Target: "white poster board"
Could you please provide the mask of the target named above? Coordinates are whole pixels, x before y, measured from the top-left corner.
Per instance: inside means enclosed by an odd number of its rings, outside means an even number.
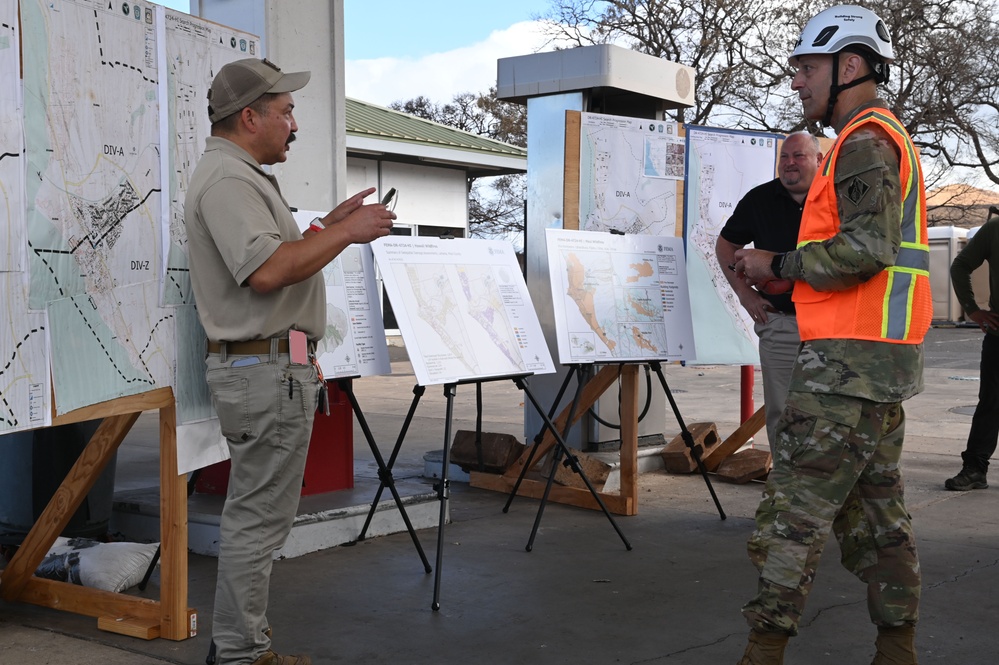
[[[513,247],[509,241],[388,236],[375,241],[371,245],[410,357],[419,385],[430,385],[531,373],[552,373],[554,366]]]
[[[551,280],[559,359],[564,364],[625,361],[688,360],[695,357],[682,239],[672,236],[626,235],[546,228],[547,253]]]
[[[317,344],[317,357],[325,379],[331,379],[390,374],[391,370],[372,253],[370,246],[353,244],[349,246],[323,269],[326,295],[326,325],[324,338]],[[325,215],[325,212],[298,210],[292,213],[303,232],[315,217]]]
[[[4,239],[0,249],[0,351],[0,434],[33,429],[51,424],[49,355],[47,314],[43,311],[30,312],[28,308],[29,277],[27,255],[24,177],[25,168],[20,75],[20,31],[16,1],[0,3],[0,236]]]
[[[580,230],[601,231],[617,230],[628,234],[675,235],[678,202],[677,185],[684,177],[684,142],[677,123],[592,113],[580,113],[579,226]]]
[[[156,8],[161,14],[156,17],[165,37],[157,40],[159,69],[167,74],[158,80],[161,103],[160,137],[164,195],[161,200],[161,245],[163,268],[160,274],[162,282],[162,301],[164,305],[193,304],[189,272],[187,239],[183,208],[190,177],[204,149],[211,128],[207,110],[207,92],[215,75],[225,64],[239,59],[260,57],[258,37],[175,10]]]
[[[695,361],[700,364],[759,364],[756,335],[751,320],[723,274],[714,252],[718,235],[740,200],[750,189],[775,178],[778,135],[687,126],[687,184],[685,190],[685,237],[693,326],[700,350]]]

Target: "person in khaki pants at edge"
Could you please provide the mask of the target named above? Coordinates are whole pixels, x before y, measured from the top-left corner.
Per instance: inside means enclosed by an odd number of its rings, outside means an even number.
[[[191,179],[185,203],[191,279],[200,320],[208,335],[207,380],[232,461],[228,492],[221,518],[218,572],[213,618],[213,639],[219,665],[312,665],[309,656],[280,656],[271,650],[271,631],[267,615],[272,554],[287,539],[297,510],[314,416],[323,390],[313,352],[325,329],[325,290],[321,270],[351,243],[365,243],[388,234],[395,215],[381,204],[361,205],[374,188],[355,194],[301,233],[274,177],[261,167],[285,161],[297,130],[292,93],[308,83],[310,72],[284,73],[268,60],[243,59],[221,67],[208,93],[211,134]]]

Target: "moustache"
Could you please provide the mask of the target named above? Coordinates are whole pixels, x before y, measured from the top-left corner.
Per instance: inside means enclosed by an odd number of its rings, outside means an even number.
[[[294,132],[291,132],[288,137],[286,143],[289,144],[295,141],[296,140],[296,136]]]

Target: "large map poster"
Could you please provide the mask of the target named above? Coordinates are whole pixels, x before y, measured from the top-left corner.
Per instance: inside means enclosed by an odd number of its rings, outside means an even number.
[[[774,178],[778,139],[776,135],[687,126],[687,182],[685,190],[685,237],[693,330],[698,343],[697,364],[759,364],[757,340],[752,323],[722,272],[715,255],[715,246],[719,233],[742,197],[748,190]]]
[[[27,272],[0,272],[0,293],[3,297],[0,307],[0,434],[32,429],[51,425],[51,389],[48,357],[47,317],[45,312],[29,312]]]
[[[20,91],[20,39],[16,2],[2,2],[0,6],[0,300],[0,426],[0,434],[36,428],[50,424],[50,390],[46,316],[44,312],[28,312],[28,279],[26,249],[26,229],[23,192],[24,153]]]
[[[554,366],[513,247],[509,241],[389,236],[375,241],[371,245],[408,351],[419,385],[429,385],[530,373],[553,373]]]
[[[682,239],[672,236],[625,235],[546,228],[548,263],[550,268],[559,360],[562,364],[647,360],[688,360],[695,357]]]
[[[20,97],[20,80],[19,35],[16,2],[0,2],[0,272],[24,270],[26,264],[25,247],[25,221],[23,207],[23,138]]]
[[[25,0],[20,3],[23,41],[33,47],[24,51],[24,116],[28,173],[26,188],[31,309],[48,309],[53,355],[52,369],[58,413],[113,397],[135,394],[171,384],[171,372],[160,372],[162,366],[173,368],[174,338],[169,328],[170,313],[157,311],[148,294],[159,289],[160,165],[156,6],[145,2],[109,3],[105,0]],[[68,350],[77,342],[97,351],[84,357],[70,357]],[[84,385],[77,378],[79,374],[88,378]]]
[[[204,149],[210,128],[207,111],[207,92],[215,75],[223,65],[238,59],[259,56],[258,37],[169,9],[164,14],[165,38],[160,43],[161,70],[167,73],[159,79],[162,104],[162,144],[168,148],[162,154],[165,194],[162,198],[162,218],[168,222],[162,225],[165,270],[163,274],[163,304],[193,304],[188,268],[187,236],[183,220],[183,207],[190,177]]]
[[[684,142],[676,123],[591,113],[580,113],[579,230],[602,231],[616,230],[628,234],[675,235],[678,202],[676,185],[684,178]]]

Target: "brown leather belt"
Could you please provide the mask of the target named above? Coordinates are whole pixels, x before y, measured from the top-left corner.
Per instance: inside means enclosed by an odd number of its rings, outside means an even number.
[[[257,340],[235,342],[219,342],[207,340],[207,352],[213,354],[217,354],[221,353],[223,345],[225,346],[227,355],[265,355],[270,353],[271,347],[271,339]],[[277,345],[277,352],[280,354],[285,354],[289,352],[288,338],[279,338]]]

